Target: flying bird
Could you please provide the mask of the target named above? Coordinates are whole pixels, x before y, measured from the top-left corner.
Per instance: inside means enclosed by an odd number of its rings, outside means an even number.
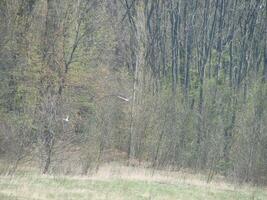
[[[63,120],[63,121],[68,122],[69,120],[69,116],[67,115],[68,116],[64,119]]]
[[[125,97],[118,95],[117,96],[118,98],[123,100],[127,102],[129,102],[129,99]]]

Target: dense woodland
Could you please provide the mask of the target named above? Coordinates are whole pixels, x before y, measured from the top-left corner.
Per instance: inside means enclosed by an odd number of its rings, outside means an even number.
[[[43,173],[89,174],[95,172],[101,164],[113,161],[136,166],[174,170],[186,169],[207,174],[207,181],[211,181],[214,175],[218,174],[226,177],[233,181],[267,184],[267,5],[267,1],[262,0],[62,0],[0,0],[0,173],[13,174],[19,166],[35,166]]]

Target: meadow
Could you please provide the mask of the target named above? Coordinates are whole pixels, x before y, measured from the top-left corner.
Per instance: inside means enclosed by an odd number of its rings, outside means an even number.
[[[211,183],[206,182],[205,176],[198,174],[192,174],[185,172],[156,171],[152,174],[151,170],[140,168],[136,168],[120,166],[104,166],[96,173],[91,175],[85,176],[53,175],[43,175],[33,170],[32,171],[26,170],[19,171],[13,176],[0,175],[0,199],[3,200],[92,200],[144,200],[148,199],[163,200],[267,200],[267,189],[262,187],[261,188],[248,185],[241,185],[229,183],[220,177],[215,177]]]

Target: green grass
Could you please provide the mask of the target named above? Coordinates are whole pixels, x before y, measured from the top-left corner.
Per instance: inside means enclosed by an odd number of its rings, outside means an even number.
[[[258,188],[234,189],[222,189],[205,185],[197,185],[179,182],[175,183],[162,183],[151,180],[135,180],[119,178],[97,179],[78,177],[57,176],[17,175],[14,177],[0,177],[0,200],[72,200],[109,199],[114,200],[119,199],[132,200],[137,199],[143,200],[147,199],[164,200],[245,200],[267,200],[267,192],[263,189]]]

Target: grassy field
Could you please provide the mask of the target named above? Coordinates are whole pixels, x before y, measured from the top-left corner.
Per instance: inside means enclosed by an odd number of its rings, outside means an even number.
[[[164,200],[267,200],[267,195],[266,188],[258,188],[246,186],[235,186],[219,180],[217,180],[210,184],[206,184],[204,178],[199,175],[192,175],[179,172],[180,173],[158,171],[152,176],[150,171],[143,169],[138,169],[123,167],[116,168],[112,167],[104,167],[96,174],[88,177],[76,176],[58,176],[42,175],[26,173],[19,173],[13,177],[7,176],[0,176],[0,200],[91,200],[89,199],[103,200],[107,199],[114,200],[132,200],[137,199],[143,200],[147,199]]]

